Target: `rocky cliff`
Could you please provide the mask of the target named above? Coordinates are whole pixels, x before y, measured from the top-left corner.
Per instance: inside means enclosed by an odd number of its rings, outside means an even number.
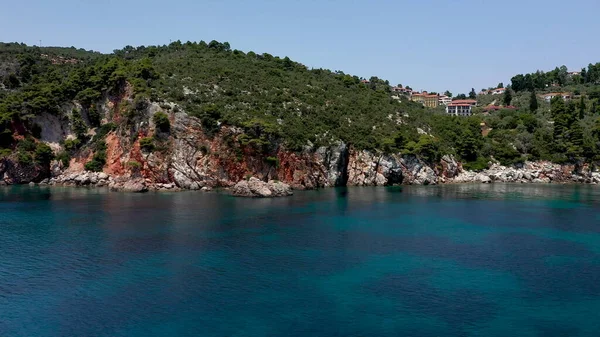
[[[39,167],[33,164],[25,165],[10,157],[0,160],[0,177],[3,184],[39,183],[50,184],[109,186],[113,189],[139,192],[151,189],[208,189],[216,187],[230,187],[252,176],[264,182],[276,180],[288,184],[295,189],[309,189],[338,186],[381,186],[401,184],[429,184],[479,182],[577,182],[600,183],[600,175],[592,172],[589,168],[547,163],[529,163],[517,168],[494,166],[483,172],[464,171],[452,156],[445,156],[437,163],[426,163],[415,156],[395,154],[383,154],[357,149],[340,141],[328,147],[307,147],[301,151],[291,151],[278,144],[268,154],[240,142],[244,130],[223,125],[215,135],[208,136],[200,120],[189,115],[169,102],[156,103],[144,102],[142,112],[133,117],[127,116],[126,105],[134,104],[126,93],[122,97],[105,99],[97,105],[102,117],[102,123],[114,125],[104,136],[99,134],[100,128],[90,128],[90,143],[73,152],[68,167],[57,161],[52,162],[50,168]],[[68,118],[58,118],[45,113],[37,119],[42,129],[39,141],[46,142],[57,152],[64,150],[64,139],[74,139],[73,126]],[[92,145],[100,141],[105,142],[105,162],[101,172],[87,172],[84,167],[100,151]],[[153,116],[158,113],[165,113],[170,121],[168,131],[156,127]],[[72,109],[75,103],[64,108]]]

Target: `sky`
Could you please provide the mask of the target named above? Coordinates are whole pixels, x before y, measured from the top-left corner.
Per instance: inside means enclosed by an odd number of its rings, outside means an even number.
[[[507,85],[515,74],[551,69],[563,64],[573,71],[600,60],[600,19],[600,0],[545,1],[437,0],[408,1],[368,0],[247,0],[243,1],[223,0],[218,1],[196,0],[53,0],[2,0],[0,15],[0,41],[39,44],[46,46],[70,46],[109,53],[128,45],[162,45],[174,41],[228,41],[234,49],[286,56],[309,67],[336,70],[366,78],[373,76],[389,80],[393,84],[410,85],[413,89],[443,92],[448,89],[454,94],[496,86],[500,81]]]

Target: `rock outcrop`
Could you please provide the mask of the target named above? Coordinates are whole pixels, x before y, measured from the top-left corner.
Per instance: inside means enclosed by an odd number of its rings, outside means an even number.
[[[262,181],[252,176],[249,180],[243,180],[237,183],[232,189],[232,194],[236,196],[247,197],[278,197],[289,196],[293,194],[291,187],[287,184],[281,182],[270,180],[272,181],[266,182]]]
[[[592,172],[588,166],[578,167],[574,165],[561,165],[548,162],[526,162],[520,167],[508,167],[495,164],[488,169],[477,173],[470,171],[463,171],[448,182],[457,183],[480,182],[482,183],[503,182],[528,183],[600,183],[600,172]]]
[[[114,181],[109,185],[110,191],[117,191],[135,193],[140,193],[147,192],[148,188],[144,179],[130,179],[126,180],[120,179]]]
[[[11,160],[7,158],[0,158],[0,180],[9,185],[14,184],[25,184],[31,182],[39,182],[45,178],[48,174],[48,171],[32,163],[30,164],[22,164],[15,160]]]
[[[78,186],[94,186],[99,187],[108,186],[112,182],[112,178],[107,174],[103,172],[96,172],[82,171],[84,172],[79,172],[61,175],[56,176],[51,178],[44,182],[51,185]]]

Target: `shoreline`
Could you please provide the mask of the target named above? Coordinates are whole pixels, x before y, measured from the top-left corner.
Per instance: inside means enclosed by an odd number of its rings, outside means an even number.
[[[313,191],[340,188],[379,188],[424,186],[432,187],[437,186],[500,185],[525,185],[548,186],[552,185],[559,186],[563,185],[576,186],[598,186],[600,184],[596,182],[562,181],[537,182],[529,181],[492,181],[488,182],[472,181],[448,181],[443,183],[429,184],[408,184],[378,185],[374,184],[368,185],[363,185],[327,186],[312,188],[292,188],[293,192],[300,191]],[[34,182],[14,184],[10,184],[0,181],[0,188],[7,188],[19,186],[56,188],[95,189],[104,189],[110,192],[133,193],[154,193],[177,192],[200,192],[207,193],[212,192],[216,193],[229,192],[233,197],[233,187],[221,186],[212,188],[194,189],[188,189],[175,186],[167,188],[149,185],[145,191],[130,191],[112,187],[108,185],[88,184],[50,183],[34,183]],[[169,184],[160,184],[164,186]]]
[[[137,174],[110,175],[104,172],[78,171],[63,172],[59,171],[52,171],[53,177],[43,179],[37,183],[31,181],[37,178],[9,179],[5,176],[0,185],[18,185],[31,184],[43,186],[53,186],[101,188],[106,187],[111,191],[118,191],[138,193],[153,191],[184,191],[188,190],[208,192],[214,189],[228,191],[233,195],[249,197],[277,197],[289,195],[292,191],[321,189],[334,187],[371,186],[445,185],[506,183],[525,184],[578,184],[595,185],[600,184],[600,172],[594,170],[589,165],[555,164],[548,162],[526,162],[518,166],[509,167],[493,164],[488,169],[477,172],[466,170],[451,157],[447,157],[438,165],[432,166],[420,161],[408,161],[385,164],[382,160],[378,166],[368,165],[351,166],[349,170],[342,170],[333,168],[326,172],[303,170],[290,171],[290,177],[286,176],[280,181],[258,172],[236,182],[226,176],[206,175],[202,180],[180,179],[176,176],[164,176],[165,182],[156,182],[152,176]],[[309,180],[313,176],[320,173],[328,179]]]

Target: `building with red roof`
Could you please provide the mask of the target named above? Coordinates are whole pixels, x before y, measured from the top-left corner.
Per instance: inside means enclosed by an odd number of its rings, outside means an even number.
[[[468,116],[472,115],[472,108],[478,104],[476,100],[465,99],[467,100],[455,100],[450,103],[446,107],[446,113],[456,116]]]

